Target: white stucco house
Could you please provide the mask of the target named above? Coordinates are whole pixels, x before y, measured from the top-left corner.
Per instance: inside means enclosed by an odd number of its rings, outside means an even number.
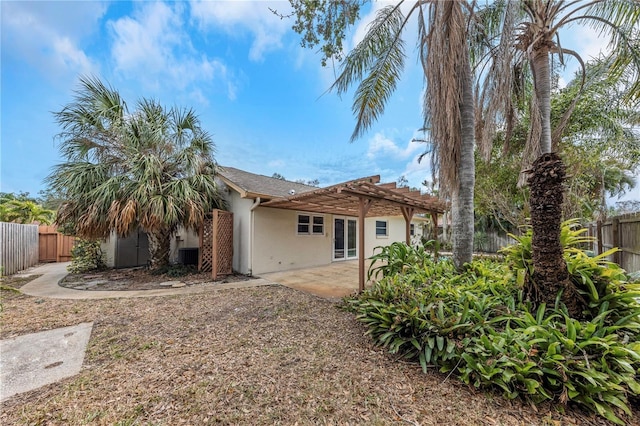
[[[348,260],[364,260],[374,254],[374,248],[398,241],[418,242],[425,233],[429,220],[437,226],[438,216],[447,206],[437,198],[391,184],[379,184],[379,175],[357,179],[329,187],[321,188],[252,173],[231,167],[219,167],[218,179],[221,190],[233,215],[233,270],[239,273],[253,275],[317,266]],[[118,267],[142,265],[148,261],[148,243],[143,231],[123,239],[112,237],[103,245],[108,265]],[[192,256],[199,246],[199,235],[181,229],[171,242],[171,260],[176,262]]]
[[[424,195],[406,188],[396,188],[395,184],[378,184],[379,175],[350,181],[327,188],[319,188],[298,183],[252,173],[230,167],[220,167],[219,174],[221,187],[233,216],[233,269],[238,272],[253,275],[329,264],[335,262],[367,258],[373,255],[375,247],[388,245],[396,241],[419,241],[426,229],[425,225],[429,220],[437,221],[437,215],[445,209],[445,203],[434,197]],[[413,215],[419,212],[430,213],[429,219],[424,215]]]

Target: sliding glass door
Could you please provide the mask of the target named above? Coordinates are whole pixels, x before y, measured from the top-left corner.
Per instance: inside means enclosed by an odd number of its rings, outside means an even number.
[[[357,220],[355,219],[343,217],[334,217],[334,233],[333,256],[333,261],[355,259],[357,258]]]

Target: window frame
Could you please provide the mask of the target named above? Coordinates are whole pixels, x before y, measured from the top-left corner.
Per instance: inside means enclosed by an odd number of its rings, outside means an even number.
[[[296,235],[303,236],[324,236],[325,230],[325,215],[316,214],[308,213],[297,213],[296,228]],[[304,217],[308,218],[306,222],[301,222],[301,217]],[[307,231],[300,231],[301,227],[307,227]]]
[[[388,238],[389,234],[388,220],[376,220],[375,223],[375,232],[376,238]],[[382,229],[384,229],[384,234],[378,232]],[[379,224],[384,224],[384,227],[379,226]]]

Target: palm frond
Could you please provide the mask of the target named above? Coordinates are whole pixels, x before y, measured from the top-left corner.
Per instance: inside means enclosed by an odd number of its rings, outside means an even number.
[[[364,38],[345,58],[342,71],[332,87],[340,94],[348,90],[355,81],[361,81],[354,96],[353,111],[356,116],[356,126],[351,137],[352,142],[365,132],[384,110],[387,101],[396,88],[403,69],[406,56],[404,52],[404,42],[402,38],[402,32],[407,21],[400,7],[402,1],[395,5],[390,5],[378,11],[375,19],[371,24]]]
[[[172,108],[167,110],[155,100],[141,99],[136,105],[136,110],[129,113],[124,102],[116,91],[94,79],[82,78],[80,88],[72,102],[55,116],[63,131],[59,136],[61,143],[60,149],[67,161],[56,166],[46,180],[50,187],[66,194],[68,198],[58,211],[57,222],[74,223],[77,235],[89,237],[108,237],[112,230],[124,237],[141,226],[148,232],[167,236],[180,225],[193,229],[201,225],[205,212],[225,206],[215,181],[216,166],[213,157],[213,142],[193,110]]]
[[[468,48],[465,29],[466,19],[459,2],[436,2],[429,10],[429,28],[421,56],[424,62],[423,66],[426,71],[426,86],[424,102],[425,127],[430,128],[431,139],[436,147],[432,156],[432,169],[437,171],[442,193],[449,194],[458,184],[458,167],[460,163],[460,157],[462,140],[461,121],[462,88],[464,84],[460,79],[468,60]]]

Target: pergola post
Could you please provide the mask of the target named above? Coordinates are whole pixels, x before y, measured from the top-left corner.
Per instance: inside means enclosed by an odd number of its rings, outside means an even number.
[[[407,245],[411,245],[410,225],[415,209],[412,207],[401,207],[401,210],[405,220],[405,241]]]
[[[359,211],[358,224],[359,230],[358,234],[359,242],[359,248],[358,246],[359,254],[358,258],[359,266],[359,292],[363,292],[365,284],[364,274],[365,248],[365,218],[373,201],[374,200],[359,197]]]
[[[436,212],[431,212],[431,216],[433,224],[433,240],[435,241],[434,250],[434,255],[435,259],[438,259],[438,229],[438,217]]]

